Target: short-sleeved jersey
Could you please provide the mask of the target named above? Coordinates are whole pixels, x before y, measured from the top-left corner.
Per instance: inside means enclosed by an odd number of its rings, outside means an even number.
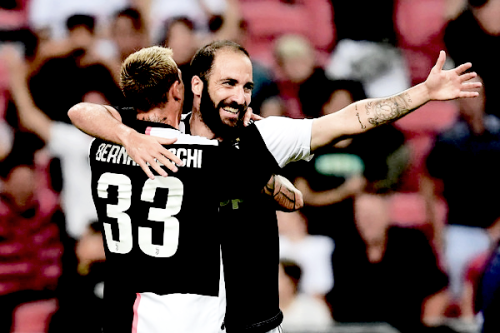
[[[184,161],[185,165],[167,177],[155,177],[154,181],[147,177],[139,166],[132,161],[122,146],[96,139],[91,145],[90,156],[92,175],[92,193],[99,219],[103,223],[107,270],[104,297],[107,311],[104,332],[133,332],[144,333],[167,332],[217,332],[220,328],[220,305],[219,300],[220,254],[220,225],[218,215],[219,202],[239,194],[244,196],[261,190],[278,166],[274,157],[270,154],[256,128],[247,132],[248,138],[253,144],[240,149],[229,145],[223,146],[216,141],[182,134],[178,131],[165,125],[136,121],[132,125],[139,132],[162,137],[177,137],[177,141],[167,148]]]

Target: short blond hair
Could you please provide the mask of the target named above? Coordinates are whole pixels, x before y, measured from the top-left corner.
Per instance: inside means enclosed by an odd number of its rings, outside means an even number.
[[[173,51],[169,48],[157,46],[152,46],[140,50],[128,56],[122,64],[120,75],[120,86],[127,100],[127,103],[139,110],[143,111],[147,111],[155,107],[162,107],[168,100],[168,93],[174,82],[180,80],[178,67],[172,57]]]

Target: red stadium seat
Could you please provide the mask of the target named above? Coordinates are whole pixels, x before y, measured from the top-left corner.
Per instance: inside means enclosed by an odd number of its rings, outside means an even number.
[[[446,0],[398,0],[395,9],[395,26],[398,36],[398,45],[402,50],[407,62],[412,78],[412,85],[423,81],[436,61],[439,51],[444,49],[443,33],[446,23],[445,12]]]
[[[248,50],[252,57],[270,67],[274,67],[273,48],[274,40],[285,34],[298,34],[306,37],[318,52],[320,64],[326,60],[334,41],[334,35],[333,12],[331,4],[328,0],[303,0],[295,1],[290,4],[279,0],[240,0],[241,11],[243,18],[247,24],[247,34],[244,45]]]

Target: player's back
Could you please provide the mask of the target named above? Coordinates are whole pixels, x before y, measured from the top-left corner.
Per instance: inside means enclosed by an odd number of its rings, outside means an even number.
[[[104,225],[104,234],[107,263],[107,276],[105,284],[105,301],[109,310],[105,332],[125,332],[136,326],[137,332],[211,332],[220,329],[220,310],[219,298],[220,250],[220,226],[217,220],[218,205],[224,193],[232,193],[230,187],[257,188],[256,184],[265,179],[264,172],[241,185],[231,180],[224,184],[220,183],[227,170],[219,166],[226,159],[236,163],[232,165],[247,174],[244,170],[252,164],[238,158],[238,150],[218,148],[217,141],[184,135],[171,128],[154,128],[150,135],[178,137],[178,141],[168,148],[186,163],[178,172],[167,177],[147,178],[142,169],[131,160],[122,146],[99,140],[92,142],[90,155],[92,171],[92,191],[99,219]],[[149,123],[135,122],[143,131]]]

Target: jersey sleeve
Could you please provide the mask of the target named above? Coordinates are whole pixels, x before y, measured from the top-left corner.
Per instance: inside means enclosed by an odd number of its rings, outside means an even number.
[[[301,160],[310,160],[312,157],[310,147],[312,128],[312,119],[293,119],[285,117],[269,117],[254,123],[259,131],[267,147],[276,160],[280,167],[285,167],[288,163]]]

